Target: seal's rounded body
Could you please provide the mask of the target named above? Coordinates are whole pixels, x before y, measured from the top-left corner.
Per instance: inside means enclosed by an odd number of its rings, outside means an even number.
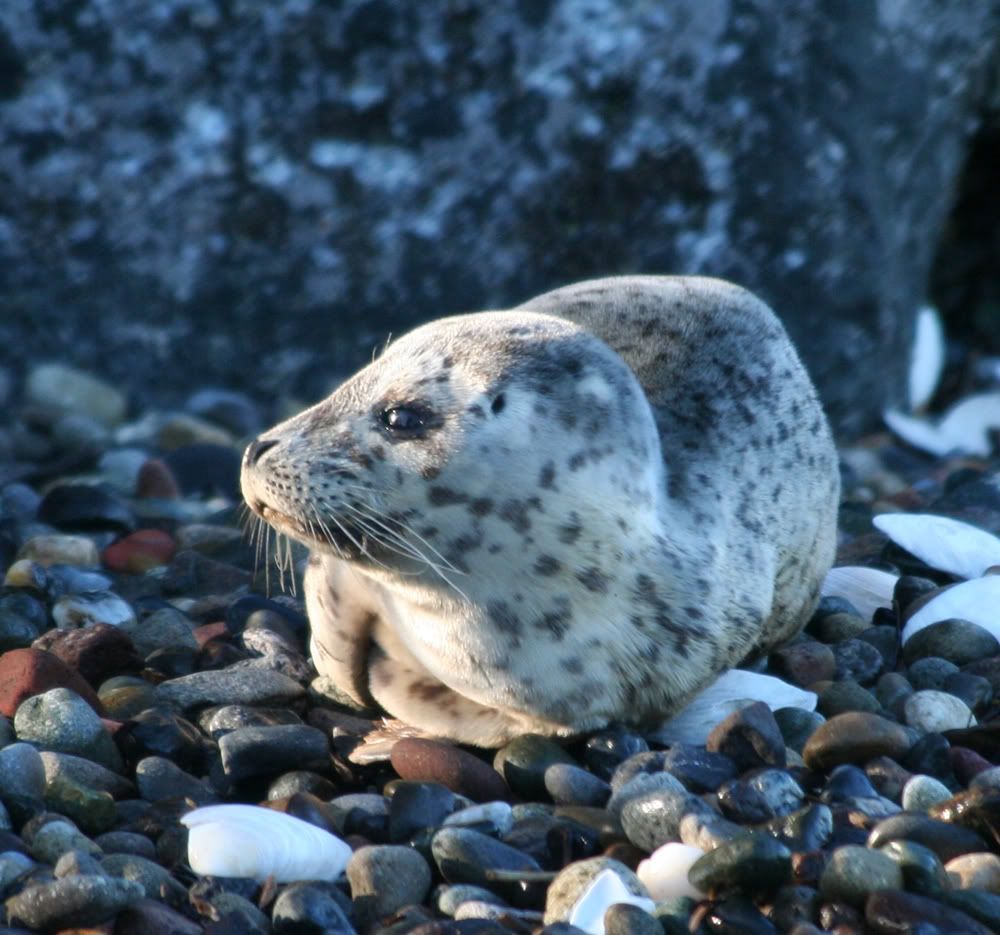
[[[689,277],[623,277],[585,282],[547,293],[513,310],[435,320],[400,339],[324,401],[267,432],[247,450],[241,482],[247,502],[262,519],[312,548],[305,584],[315,666],[360,703],[372,703],[428,734],[490,747],[526,731],[566,736],[616,721],[650,725],[670,715],[721,671],[794,635],[813,609],[834,553],[839,479],[835,449],[815,392],[782,326],[767,306],[744,290],[721,281]]]

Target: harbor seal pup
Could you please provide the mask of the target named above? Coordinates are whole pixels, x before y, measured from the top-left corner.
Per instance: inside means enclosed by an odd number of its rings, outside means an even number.
[[[744,289],[722,281],[696,277],[623,277],[584,282],[547,293],[509,311],[485,312],[436,320],[402,337],[323,401],[268,431],[249,446],[243,462],[241,486],[250,509],[275,529],[310,546],[305,592],[314,665],[359,704],[375,704],[425,734],[483,746],[497,746],[526,731],[565,737],[616,721],[649,726],[672,714],[723,670],[794,635],[811,613],[834,554],[839,481],[836,451],[816,393],[783,327],[766,305]]]

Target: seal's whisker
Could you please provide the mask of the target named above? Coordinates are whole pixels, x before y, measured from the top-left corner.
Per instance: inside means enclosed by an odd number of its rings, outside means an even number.
[[[369,507],[364,514],[368,519],[379,523],[387,532],[391,532],[400,542],[404,542],[418,553],[419,557],[430,564],[439,565],[457,574],[467,574],[455,566],[446,557],[411,526],[399,520],[391,520],[378,517],[375,513],[374,509]],[[434,555],[438,561],[431,562],[422,551],[406,539],[406,535],[410,535]],[[388,522],[395,523],[400,529],[394,530],[388,526]],[[354,510],[360,510],[360,507],[354,506]]]

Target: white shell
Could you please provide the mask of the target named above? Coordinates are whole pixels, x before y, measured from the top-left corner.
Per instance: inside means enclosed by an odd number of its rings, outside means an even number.
[[[972,622],[987,630],[1000,640],[1000,575],[989,575],[948,587],[922,607],[908,620],[903,630],[902,639],[903,644],[917,632],[932,624],[946,619],[957,618]]]
[[[864,619],[869,620],[878,608],[892,606],[893,595],[898,576],[881,570],[858,566],[842,566],[829,570],[821,587],[821,595],[841,597],[849,601]]]
[[[327,831],[295,817],[263,807],[237,804],[228,804],[199,808],[183,816],[180,821],[189,828],[188,860],[195,873],[223,877],[246,877],[262,881],[271,876],[279,883],[305,880],[333,881],[343,873],[353,851],[347,844]]]
[[[619,876],[612,869],[605,869],[596,875],[572,907],[567,922],[592,935],[605,935],[604,916],[607,909],[614,904],[628,904],[635,905],[651,913],[655,908],[654,900],[636,895],[629,891]]]
[[[895,543],[933,568],[966,578],[980,578],[990,566],[1000,566],[1000,538],[974,526],[954,519],[928,514],[890,514],[875,516],[872,523]]]
[[[992,447],[989,430],[1000,428],[1000,391],[973,395],[958,403],[936,424],[892,410],[886,411],[883,415],[888,426],[907,443],[940,457],[955,452],[985,457],[991,453]]]
[[[705,852],[700,848],[670,841],[657,849],[646,859],[639,863],[636,873],[655,901],[659,902],[670,898],[686,896],[697,900],[702,898],[704,894],[689,882],[688,875],[690,868]]]
[[[731,713],[758,701],[764,701],[773,710],[783,707],[797,707],[812,711],[816,708],[817,694],[795,687],[775,677],[734,668],[724,673],[711,685],[693,698],[683,710],[648,735],[651,739],[664,744],[682,743],[704,745],[712,729]]]
[[[945,348],[943,326],[937,310],[930,306],[923,306],[918,311],[908,380],[910,408],[914,410],[920,409],[931,399],[940,379],[945,360]]]

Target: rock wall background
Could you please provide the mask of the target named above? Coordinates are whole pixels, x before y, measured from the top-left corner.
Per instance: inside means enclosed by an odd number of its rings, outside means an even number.
[[[446,0],[411,5],[383,0],[286,0],[6,0],[0,7],[0,363],[20,375],[29,361],[62,359],[124,383],[137,400],[183,397],[190,386],[213,382],[247,388],[264,401],[284,395],[316,396],[365,359],[388,332],[440,314],[508,305],[575,278],[625,272],[695,272],[728,277],[760,292],[783,315],[821,388],[838,429],[848,435],[873,424],[885,403],[901,403],[915,309],[926,299],[930,272],[972,139],[995,101],[999,2],[702,0],[623,4],[604,0]]]

